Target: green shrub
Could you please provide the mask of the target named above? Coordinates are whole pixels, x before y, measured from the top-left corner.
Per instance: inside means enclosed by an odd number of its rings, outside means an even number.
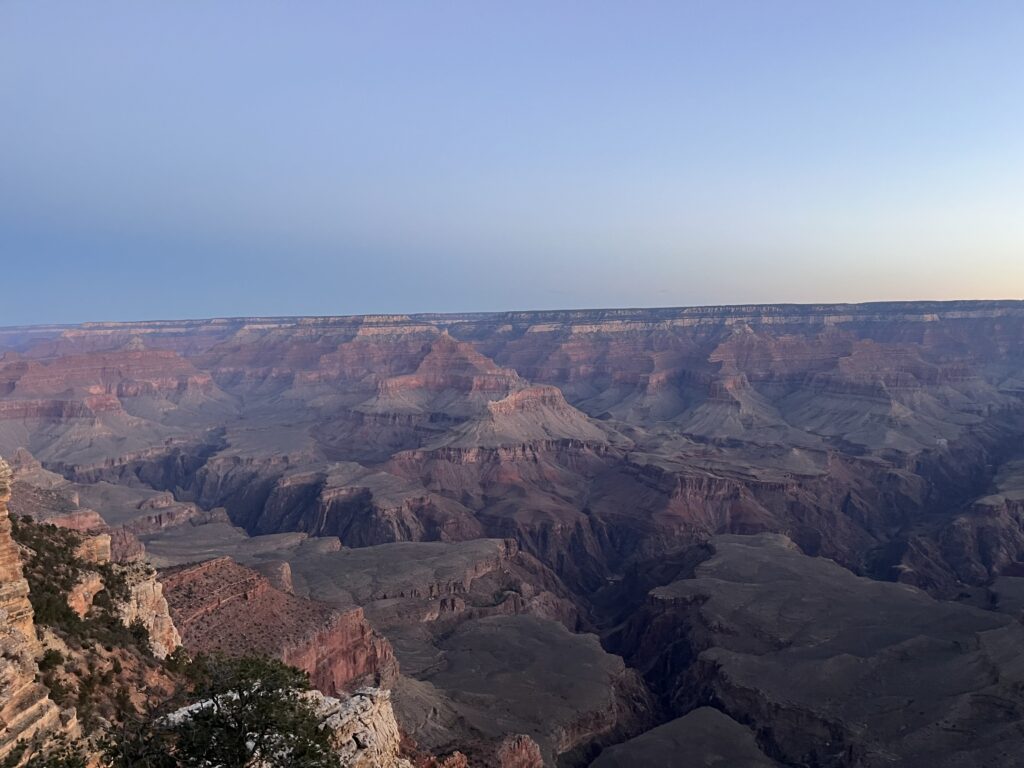
[[[49,524],[34,523],[28,516],[19,519],[11,518],[13,539],[30,552],[24,563],[24,573],[30,588],[29,598],[35,614],[35,623],[52,628],[73,647],[86,648],[99,644],[111,651],[116,647],[134,647],[148,655],[152,654],[148,633],[144,628],[124,626],[116,607],[130,598],[130,588],[123,567],[112,563],[93,565],[85,563],[76,554],[83,540],[81,534]],[[99,573],[105,587],[94,597],[93,608],[85,618],[79,617],[68,605],[68,595],[85,572],[90,569]]]
[[[50,693],[50,698],[60,706],[65,706],[69,704],[70,688],[59,680],[51,673],[47,673],[42,676],[42,682],[48,689]]]
[[[0,768],[86,768],[88,762],[77,744],[57,742],[44,748],[37,744],[32,744],[22,741],[15,748],[0,764]],[[27,755],[31,752],[31,756],[25,761]]]
[[[55,649],[47,649],[43,654],[38,663],[38,666],[41,672],[48,672],[64,664],[64,657],[62,653]]]
[[[185,673],[191,684],[190,700],[210,702],[210,706],[196,707],[188,718],[168,718],[169,713],[187,702],[181,699],[167,702],[140,718],[128,719],[109,734],[105,751],[112,768],[180,768],[204,766],[211,768],[240,768],[257,764],[271,768],[338,768],[341,762],[310,704],[300,694],[310,686],[306,674],[277,661],[261,658],[230,659],[218,656],[198,658],[186,666]]]
[[[153,656],[150,634],[147,628],[141,619],[135,619],[128,628],[131,636],[136,647],[143,651],[146,655]]]
[[[116,711],[119,718],[123,720],[127,715],[135,713],[135,708],[131,700],[130,693],[127,688],[122,686],[117,689],[114,702]]]

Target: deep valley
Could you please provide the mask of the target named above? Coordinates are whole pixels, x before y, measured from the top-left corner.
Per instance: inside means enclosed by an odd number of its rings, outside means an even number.
[[[386,316],[252,318],[0,328],[0,453],[11,467],[9,514],[74,530],[103,551],[93,559],[151,569],[133,582],[132,609],[168,651],[263,653],[305,670],[326,697],[381,690],[401,736],[400,757],[424,765],[507,768],[665,766],[1007,767],[1019,764],[1024,733],[1024,301],[966,301]],[[25,610],[19,558],[0,530],[0,604],[21,638],[6,643],[0,710],[0,756],[16,739],[75,726],[34,680],[40,641]],[[77,598],[86,616],[94,599],[84,579]]]

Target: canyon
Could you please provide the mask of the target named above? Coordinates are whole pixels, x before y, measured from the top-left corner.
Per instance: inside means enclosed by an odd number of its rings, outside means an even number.
[[[1024,301],[966,301],[413,315],[245,318],[0,328],[0,451],[14,471],[2,484],[12,512],[87,535],[95,557],[140,572],[126,624],[142,619],[160,650],[263,652],[305,670],[331,707],[363,690],[362,706],[388,713],[404,757],[498,768],[649,765],[854,766],[1012,765],[1024,741],[1019,628],[1024,611]],[[61,713],[35,681],[37,645],[14,546],[5,544],[0,520],[4,665],[0,722],[56,729]],[[94,588],[83,582],[78,599],[86,612]]]

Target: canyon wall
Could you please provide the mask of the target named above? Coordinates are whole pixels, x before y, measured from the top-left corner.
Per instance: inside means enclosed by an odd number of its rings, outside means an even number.
[[[185,648],[191,652],[217,652],[233,655],[264,654],[306,671],[315,687],[328,695],[336,695],[364,684],[389,685],[397,674],[397,666],[390,645],[369,626],[360,607],[340,612],[320,603],[294,596],[272,586],[266,577],[227,558],[218,558],[201,563],[168,569],[160,574],[175,624],[179,628]]]
[[[0,458],[0,759],[6,758],[21,740],[29,741],[61,730],[61,714],[49,696],[47,688],[37,681],[38,671],[36,660],[41,651],[33,621],[33,612],[28,597],[28,583],[23,577],[19,551],[11,536],[7,504],[10,497],[11,471],[6,463]]]

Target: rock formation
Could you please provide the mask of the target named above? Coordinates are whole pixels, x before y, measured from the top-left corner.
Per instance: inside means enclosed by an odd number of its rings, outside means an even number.
[[[513,736],[507,737],[498,748],[496,755],[500,768],[543,768],[543,757],[539,745],[528,736],[520,734]]]
[[[343,768],[412,768],[411,763],[401,756],[401,737],[391,704],[389,691],[378,688],[362,688],[343,700],[325,696],[316,691],[312,692],[318,714],[323,720],[325,727],[331,731]]]
[[[139,622],[146,629],[153,654],[159,658],[164,658],[182,644],[179,632],[172,618],[164,591],[164,586],[158,579],[154,571],[148,565],[137,563],[125,566],[124,571],[129,593],[127,600],[117,606],[121,620],[127,627]]]
[[[81,519],[76,515],[50,518],[46,523],[75,530],[80,536],[74,555],[81,567],[78,580],[71,588],[67,596],[67,603],[80,618],[85,618],[92,610],[96,597],[109,587],[108,579],[113,577],[123,584],[123,593],[112,598],[112,604],[119,620],[125,627],[141,625],[148,634],[150,651],[159,659],[165,658],[181,645],[181,639],[170,615],[162,585],[149,565],[137,559],[126,563],[116,563],[113,557],[112,536],[106,533],[89,533],[88,529],[103,530],[107,525],[88,526],[86,532],[73,524]]]
[[[339,758],[340,768],[415,768],[402,754],[401,734],[392,708],[389,690],[367,686],[341,698],[333,697],[314,689],[302,694],[315,713],[321,724],[330,734],[332,743]],[[212,702],[206,701],[192,704],[171,714],[168,719],[179,720],[190,718],[190,713],[198,707],[209,706]]]
[[[36,680],[39,672],[35,659],[41,651],[36,634],[27,583],[23,577],[18,547],[11,537],[7,506],[12,478],[8,465],[0,458],[0,759],[6,758],[21,740],[28,741],[58,731],[61,727],[60,711],[49,697],[47,689]]]
[[[366,622],[360,607],[338,612],[326,605],[295,596],[273,587],[266,577],[227,558],[219,558],[202,563],[172,568],[161,573],[174,622],[181,633],[185,647],[191,652],[221,652],[231,655],[262,654],[277,658],[309,673],[312,684],[327,695],[335,695],[366,683],[389,684],[398,672],[389,644],[375,633]]]

